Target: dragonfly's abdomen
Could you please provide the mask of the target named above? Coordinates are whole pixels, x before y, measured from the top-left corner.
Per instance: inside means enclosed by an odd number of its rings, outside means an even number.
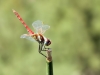
[[[27,30],[29,33],[30,34],[34,34],[34,33],[28,26],[21,17],[18,13],[18,11],[17,13],[14,9],[13,11],[16,16],[24,26]]]

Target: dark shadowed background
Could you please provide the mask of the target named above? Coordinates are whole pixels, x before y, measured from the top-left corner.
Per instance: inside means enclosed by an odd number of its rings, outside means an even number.
[[[16,17],[12,11],[12,9],[14,9],[21,15],[24,20],[33,31],[32,23],[37,20],[43,21],[45,25],[46,24],[50,25],[50,29],[46,31],[45,36],[51,39],[52,43],[49,47],[52,48],[54,75],[100,75],[100,0],[0,0],[0,75],[46,75],[46,63],[45,58],[38,53],[38,43],[36,42],[32,42],[28,40],[19,38],[21,35],[27,33],[26,29],[24,27],[21,23]]]

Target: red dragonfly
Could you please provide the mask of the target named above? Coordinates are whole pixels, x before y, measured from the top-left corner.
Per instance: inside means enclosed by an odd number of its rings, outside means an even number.
[[[46,48],[45,46],[49,46],[51,43],[51,41],[47,38],[44,36],[43,37],[44,32],[50,28],[51,27],[47,25],[43,25],[43,22],[39,20],[36,21],[32,23],[32,25],[36,31],[36,33],[33,32],[24,21],[18,13],[18,11],[17,13],[14,9],[13,12],[21,22],[24,26],[26,29],[28,33],[29,34],[25,34],[21,35],[21,38],[25,38],[31,41],[35,41],[34,40],[38,42],[39,44],[39,53],[46,57],[48,57],[41,52],[42,51],[46,51],[50,48]]]

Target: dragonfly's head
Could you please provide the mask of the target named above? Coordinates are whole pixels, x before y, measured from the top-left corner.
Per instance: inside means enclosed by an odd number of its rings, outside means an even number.
[[[47,41],[45,45],[48,46],[52,43],[51,42],[48,38]]]

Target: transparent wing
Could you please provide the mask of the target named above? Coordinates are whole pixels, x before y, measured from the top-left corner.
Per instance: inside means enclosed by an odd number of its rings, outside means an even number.
[[[51,27],[48,25],[43,25],[42,28],[42,34],[44,34],[46,30],[47,30]]]
[[[38,30],[42,28],[42,21],[38,20],[34,22],[33,21],[32,25],[37,32],[38,32]]]
[[[38,33],[43,34],[46,30],[50,28],[51,27],[47,25],[43,25],[43,22],[39,20],[38,20],[34,22],[33,21],[32,25],[36,31]]]
[[[23,34],[23,36],[22,34],[20,38],[24,38],[29,40],[35,42],[35,39],[34,39],[30,36],[27,34]]]

